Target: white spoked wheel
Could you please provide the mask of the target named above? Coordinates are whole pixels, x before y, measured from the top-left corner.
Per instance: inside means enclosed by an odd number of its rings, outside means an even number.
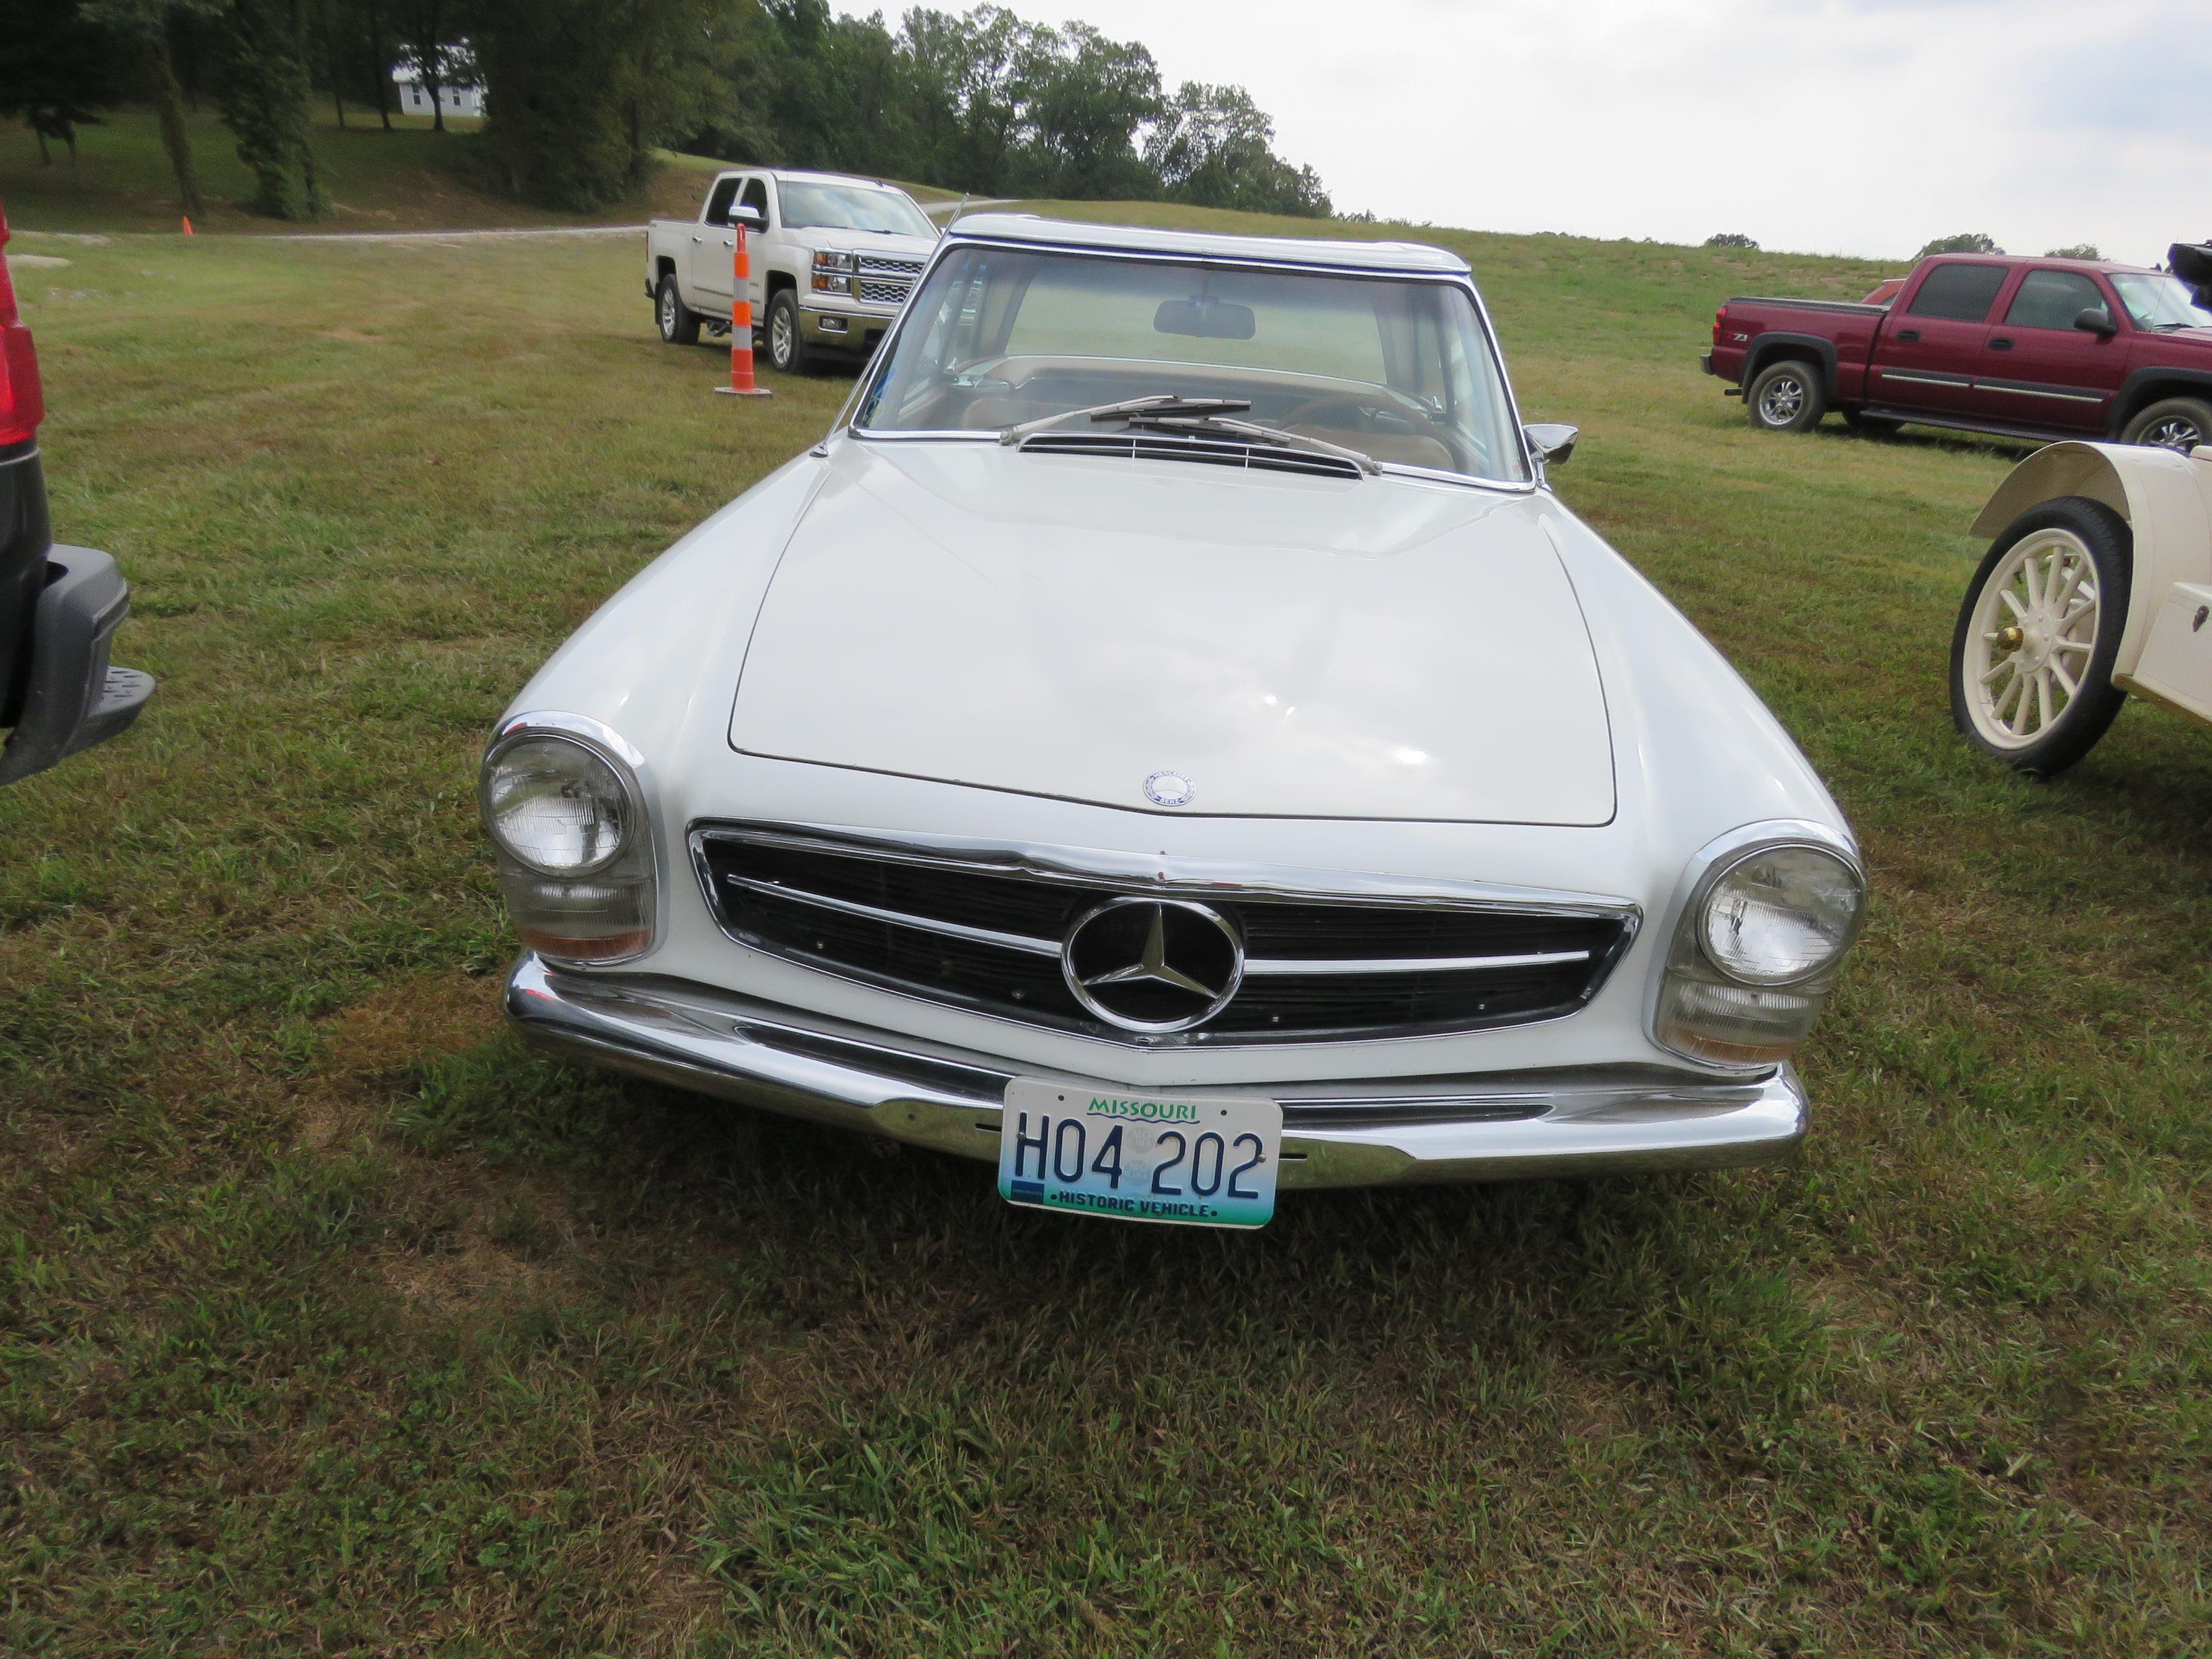
[[[2131,536],[2124,521],[2100,502],[2069,496],[2032,508],[2012,524],[1989,551],[1961,607],[1952,652],[1952,697],[1954,722],[1978,747],[2021,769],[2048,776],[2076,762],[2102,736],[2125,698],[2111,681],[2130,586]]]
[[[1999,749],[2025,749],[2055,729],[2077,696],[2095,652],[2101,612],[2094,559],[2081,538],[2069,530],[2051,528],[2023,538],[1982,588],[1967,647],[1968,707],[1980,736]]]

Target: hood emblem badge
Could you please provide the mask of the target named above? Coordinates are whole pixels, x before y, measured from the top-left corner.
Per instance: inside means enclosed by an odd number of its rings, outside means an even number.
[[[1125,1031],[1152,1036],[1189,1030],[1217,1016],[1237,993],[1245,970],[1245,952],[1238,931],[1222,914],[1198,902],[1127,896],[1108,900],[1081,916],[1066,935],[1060,951],[1063,976],[1074,997],[1097,1018]]]
[[[1194,797],[1195,787],[1188,777],[1175,770],[1160,770],[1152,774],[1145,780],[1144,793],[1154,804],[1165,807],[1179,807],[1188,805]]]

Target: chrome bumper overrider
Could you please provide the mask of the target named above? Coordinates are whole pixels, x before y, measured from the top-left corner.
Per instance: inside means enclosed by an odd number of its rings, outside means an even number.
[[[1790,1156],[1805,1131],[1808,1102],[1796,1073],[1786,1066],[1761,1079],[1716,1081],[1653,1068],[1606,1067],[1465,1077],[1320,1081],[1161,1091],[1178,1097],[1264,1092],[1285,1104],[1280,1185],[1285,1188],[1480,1180],[1719,1166],[1771,1161]],[[561,972],[526,954],[507,986],[506,1011],[527,1038],[571,1057],[789,1115],[994,1162],[998,1157],[1000,1105],[1012,1076],[1049,1074],[985,1056],[672,981]]]

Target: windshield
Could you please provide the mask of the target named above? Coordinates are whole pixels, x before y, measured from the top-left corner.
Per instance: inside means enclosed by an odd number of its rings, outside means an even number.
[[[886,188],[783,180],[780,187],[781,206],[787,229],[840,228],[934,238],[934,225],[906,193]]]
[[[1273,270],[1080,253],[980,247],[958,248],[938,263],[910,303],[894,350],[859,401],[854,426],[880,431],[992,431],[1123,400],[1165,395],[1249,403],[1248,420],[1355,450],[1376,460],[1515,483],[1528,478],[1500,374],[1468,291],[1456,283]]]
[[[2212,312],[2193,303],[2191,289],[2178,277],[2172,275],[2113,272],[2109,276],[2131,318],[2138,326],[2147,329],[2180,327],[2212,327]]]

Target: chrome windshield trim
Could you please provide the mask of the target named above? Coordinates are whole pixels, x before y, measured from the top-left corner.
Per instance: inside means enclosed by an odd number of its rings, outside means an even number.
[[[1591,951],[1580,951],[1452,957],[1298,959],[1248,959],[1244,971],[1247,975],[1353,975],[1497,970],[1516,967],[1545,966],[1590,960]]]
[[[722,878],[722,884],[804,904],[992,946],[1058,957],[1061,948],[1060,943],[906,913],[732,874]]]
[[[1525,422],[1505,356],[1484,299],[1468,267],[1457,271],[1422,271],[1241,257],[1175,253],[1139,249],[1045,244],[1012,239],[957,235],[948,225],[915,282],[916,290],[927,283],[939,264],[957,250],[983,247],[1030,252],[1060,252],[1079,258],[1103,258],[1334,276],[1354,279],[1432,283],[1457,287],[1468,295],[1484,337],[1506,407],[1506,420],[1526,475],[1523,480],[1486,479],[1473,474],[1382,463],[1385,473],[1530,494],[1545,487],[1545,468],[1526,440]],[[844,431],[864,438],[900,435],[857,425],[854,416],[889,370],[902,337],[915,313],[909,303],[884,334],[867,368],[859,375],[830,428],[830,436]],[[955,434],[931,433],[916,435],[935,438]],[[985,433],[982,438],[995,444],[996,434]]]

